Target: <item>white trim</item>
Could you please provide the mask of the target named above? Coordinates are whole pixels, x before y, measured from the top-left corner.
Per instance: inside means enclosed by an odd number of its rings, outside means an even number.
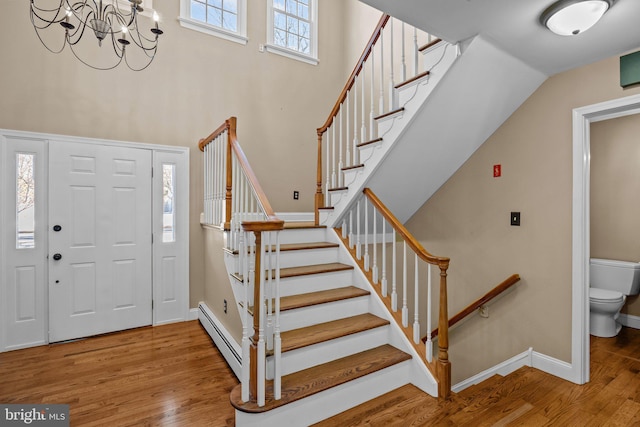
[[[630,315],[621,313],[619,316],[618,321],[624,326],[636,329],[640,329],[640,317],[638,316]]]
[[[246,0],[238,0],[237,5],[237,32],[230,31],[220,27],[195,19],[191,18],[190,0],[180,0],[180,16],[177,18],[181,26],[188,29],[201,32],[210,35],[241,44],[246,45],[248,41],[247,34],[247,5]]]
[[[200,311],[199,308],[190,308],[189,310],[188,317],[188,321],[198,320]]]
[[[307,222],[314,221],[314,212],[276,212],[276,217],[285,221],[286,222]]]
[[[248,44],[248,38],[244,35],[237,34],[209,24],[204,22],[185,17],[178,17],[181,26],[188,29],[204,33],[213,36],[244,45]]]
[[[532,367],[540,370],[568,381],[576,382],[574,379],[574,370],[572,364],[554,358],[534,351],[532,354]]]
[[[452,388],[453,392],[458,393],[471,386],[482,382],[495,375],[506,376],[524,366],[532,366],[532,361],[533,349],[529,348],[528,350],[513,357],[493,367],[479,373],[459,383],[455,384]]]
[[[237,378],[240,379],[242,360],[242,354],[241,346],[233,339],[231,335],[204,302],[200,302],[198,309],[198,318],[200,322],[212,339],[233,371]]]
[[[589,278],[590,234],[589,235],[590,219],[589,207],[590,203],[590,123],[640,113],[640,95],[635,95],[578,108],[573,110],[573,205],[572,228],[572,337],[571,364],[560,371],[569,370],[570,374],[567,379],[581,385],[589,380],[590,359],[588,282]]]
[[[264,45],[265,51],[283,56],[292,59],[298,60],[313,65],[319,64],[318,53],[318,6],[319,0],[310,0],[309,12],[310,16],[309,22],[311,27],[310,32],[310,54],[305,54],[295,50],[276,45],[273,40],[274,29],[273,18],[274,13],[273,0],[267,0],[267,26],[266,42]]]

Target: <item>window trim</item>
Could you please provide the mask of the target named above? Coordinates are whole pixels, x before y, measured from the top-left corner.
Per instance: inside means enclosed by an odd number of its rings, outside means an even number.
[[[318,53],[318,4],[319,0],[309,0],[309,8],[310,18],[309,20],[311,28],[310,33],[310,54],[306,54],[277,45],[273,42],[274,32],[274,13],[273,0],[267,0],[267,41],[265,45],[265,51],[273,53],[313,65],[319,64]]]
[[[180,16],[177,18],[181,26],[188,29],[201,32],[206,34],[244,45],[248,43],[247,30],[247,0],[237,0],[238,11],[237,16],[238,31],[234,32],[208,23],[191,18],[190,11],[191,0],[180,0]]]

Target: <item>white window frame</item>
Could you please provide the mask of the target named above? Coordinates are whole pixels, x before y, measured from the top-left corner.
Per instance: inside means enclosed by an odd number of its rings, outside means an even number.
[[[274,43],[274,21],[273,23],[274,13],[273,0],[267,0],[267,42],[265,46],[267,52],[273,53],[314,65],[319,64],[318,55],[318,6],[319,0],[309,0],[310,26],[310,54],[305,54],[298,51],[279,46]]]
[[[180,15],[178,19],[182,27],[201,32],[210,35],[241,44],[246,45],[248,41],[247,35],[247,0],[237,0],[237,28],[237,32],[230,31],[210,24],[202,21],[191,18],[190,11],[191,0],[180,0]]]

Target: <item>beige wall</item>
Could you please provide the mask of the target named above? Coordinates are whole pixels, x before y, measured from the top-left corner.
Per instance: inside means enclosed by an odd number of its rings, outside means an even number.
[[[474,317],[452,331],[450,350],[454,384],[532,347],[535,351],[569,362],[571,354],[572,109],[640,92],[639,88],[624,90],[619,87],[618,57],[612,58],[551,77],[515,112],[463,166],[408,222],[408,227],[430,252],[451,257],[449,281],[451,316],[513,273],[521,274],[522,280],[516,287],[490,306],[490,318]],[[521,211],[521,227],[509,226],[510,211]],[[493,164],[501,164],[503,176],[497,179],[492,176]]]
[[[632,115],[591,124],[590,156],[591,174],[591,202],[590,217],[591,239],[591,257],[640,262],[640,200],[636,195],[640,194],[640,115]],[[640,299],[633,295],[628,301],[623,311],[628,314],[640,316]]]
[[[319,65],[313,66],[270,53],[259,53],[257,45],[266,41],[266,3],[250,0],[248,14],[248,44],[244,46],[183,28],[178,24],[179,0],[154,0],[154,6],[161,16],[164,31],[156,60],[147,70],[136,73],[122,67],[111,71],[95,71],[79,63],[68,49],[58,55],[48,52],[40,43],[30,22],[28,2],[21,0],[4,0],[0,17],[0,55],[2,61],[0,81],[0,128],[191,147],[190,255],[190,303],[193,308],[204,296],[203,235],[199,223],[199,215],[202,210],[202,157],[197,148],[197,141],[208,134],[231,115],[237,115],[239,139],[274,208],[278,211],[312,211],[315,186],[316,129],[324,120],[345,80],[342,32],[344,26],[343,0],[321,0],[319,11]],[[293,189],[300,191],[300,201],[292,201]],[[281,168],[283,159],[294,159]]]

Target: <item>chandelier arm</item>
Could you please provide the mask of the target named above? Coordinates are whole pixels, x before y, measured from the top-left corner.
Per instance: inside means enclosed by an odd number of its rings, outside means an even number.
[[[35,4],[35,0],[30,0],[31,8],[43,12],[52,12],[57,11],[59,12],[66,0],[60,0],[60,4],[58,7],[51,9],[45,9],[41,7],[39,7]]]
[[[62,19],[58,20],[54,19],[53,21],[49,21],[45,19],[44,19],[37,13],[32,9],[30,14],[31,18],[32,25],[37,29],[45,29],[56,23],[58,23],[62,21]],[[46,25],[42,26],[37,25],[34,20],[34,15],[38,20],[40,22],[46,23]]]
[[[153,62],[154,56],[150,58],[149,62],[141,68],[135,68],[131,66],[128,62],[125,53],[124,58],[125,62],[129,69],[130,69],[133,71],[141,71],[145,69],[150,66],[151,63]]]
[[[91,16],[96,13],[92,9],[91,11],[87,16],[85,20],[86,21],[79,21],[79,25],[78,27],[69,38],[69,42],[70,46],[76,45],[82,38],[84,34],[86,27],[92,28],[88,23],[88,22],[91,17]],[[79,35],[76,39],[75,37],[79,32]],[[75,41],[72,40],[75,38]]]
[[[81,62],[92,69],[104,71],[113,69],[117,67],[122,61],[123,57],[119,57],[119,61],[114,65],[109,67],[102,68],[91,65],[85,61],[77,54],[73,48],[73,45],[70,44],[70,49],[73,53],[74,56]]]

